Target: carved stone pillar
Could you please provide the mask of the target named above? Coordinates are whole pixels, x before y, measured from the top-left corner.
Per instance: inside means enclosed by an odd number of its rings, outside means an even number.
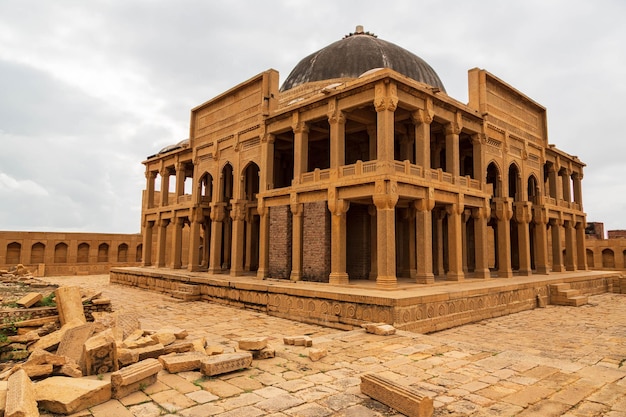
[[[378,82],[375,87],[375,91],[374,106],[377,113],[377,161],[391,163],[394,159],[394,126],[395,120],[394,116],[398,101],[397,90],[397,86],[393,83],[386,84],[383,82]]]
[[[211,274],[217,273],[221,271],[222,235],[223,222],[225,217],[225,210],[224,203],[212,203],[210,216],[211,220],[211,239],[208,272]]]
[[[548,219],[548,215],[546,209],[538,207],[532,207],[533,215],[533,221],[535,225],[534,229],[535,233],[535,266],[537,274],[549,274],[547,229]]]
[[[510,228],[510,220],[513,214],[511,206],[511,198],[494,198],[493,200],[495,204],[495,213],[497,220],[497,238],[498,246],[497,250],[498,254],[498,277],[503,278],[509,278],[513,276],[511,265],[511,251]]]
[[[377,239],[377,231],[376,206],[370,205],[368,208],[368,213],[370,216],[370,226],[371,256],[371,265],[368,280],[376,280],[378,272]]]
[[[550,219],[550,225],[552,241],[552,272],[563,272],[565,269],[563,263],[561,235],[560,231],[563,224],[563,220],[559,218],[560,219]]]
[[[484,207],[472,209],[472,216],[474,220],[475,257],[475,267],[474,274],[475,278],[481,278],[485,279],[490,277],[488,243],[488,222],[491,215],[491,209],[487,200]]]
[[[160,205],[163,207],[168,205],[169,191],[169,185],[170,173],[169,169],[165,168],[160,171],[161,179],[161,185],[160,196],[161,200]]]
[[[532,219],[532,204],[528,202],[514,202],[515,215],[515,219],[517,223],[518,233],[519,270],[519,275],[528,276],[532,274],[530,246],[530,235],[529,224]]]
[[[452,281],[459,281],[464,279],[463,266],[462,224],[462,215],[464,211],[464,207],[462,203],[456,203],[445,206],[448,220],[448,270],[446,275],[446,279]]]
[[[582,205],[582,180],[583,176],[581,173],[575,172],[572,174],[573,184],[573,188],[574,202],[578,204],[579,205],[578,209],[582,211],[583,210]]]
[[[432,268],[433,263],[432,252],[432,246],[433,242],[432,235],[432,210],[435,205],[434,196],[434,190],[430,188],[428,198],[417,200],[414,203],[416,211],[416,238],[417,242],[416,255],[416,283],[427,284],[434,283],[434,276]]]
[[[412,113],[412,119],[415,125],[415,160],[416,165],[421,166],[426,170],[430,169],[430,127],[434,117],[434,112],[432,106],[432,100],[427,99],[425,108]]]
[[[157,173],[156,171],[146,171],[145,175],[146,177],[146,195],[145,208],[154,208],[155,181]]]
[[[340,166],[345,165],[345,127],[346,119],[343,113],[335,108],[336,103],[333,102],[333,106],[329,106],[328,120],[330,127],[330,168],[334,170],[338,169]]]
[[[166,247],[167,227],[171,221],[168,219],[160,219],[158,223],[157,248],[157,252],[156,256],[157,258],[155,267],[159,268],[165,268],[166,252]]]
[[[152,246],[154,221],[144,221],[143,235],[142,250],[143,250],[142,257],[142,266],[152,266]]]
[[[290,206],[292,214],[292,269],[290,277],[291,281],[299,281],[302,279],[303,265],[303,203],[295,203],[296,199],[294,197]]]
[[[405,210],[406,214],[406,219],[408,222],[408,227],[406,232],[408,233],[408,269],[407,273],[410,278],[415,279],[417,274],[416,263],[417,254],[416,247],[416,210],[414,206],[410,206]]]
[[[377,211],[376,215],[377,223],[377,255],[378,273],[376,281],[377,286],[383,288],[395,288],[397,284],[396,269],[395,218],[395,209],[398,199],[397,191],[395,183],[381,182],[376,185],[377,193],[373,195],[373,201]]]
[[[231,257],[230,276],[237,276],[243,274],[244,270],[244,251],[245,211],[246,209],[244,201],[241,200],[237,201],[232,201],[230,215],[232,222],[232,234]]]
[[[297,118],[298,114],[294,112],[294,120],[292,128],[294,133],[294,175],[293,182],[296,184],[300,183],[301,174],[302,174],[308,171],[308,136],[309,130],[308,126]]]
[[[260,218],[259,227],[259,263],[257,271],[257,279],[263,279],[267,276],[269,261],[269,208],[266,207],[263,199],[258,199],[257,210]]]
[[[180,217],[174,218],[173,225],[174,227],[172,241],[172,250],[171,269],[180,269],[182,265],[182,231],[184,224],[184,218]]]
[[[446,215],[445,211],[439,209],[435,211],[435,227],[436,235],[434,241],[434,250],[436,255],[435,259],[434,268],[435,266],[434,274],[442,278],[445,274],[444,255],[444,246],[443,225],[443,221]]]
[[[176,182],[175,186],[176,192],[176,204],[178,201],[178,197],[182,196],[184,193],[185,170],[185,164],[179,162],[175,164],[176,178]]]
[[[585,233],[585,221],[580,221],[575,224],[576,234],[576,240],[577,262],[577,270],[588,270],[586,255],[586,251],[585,242],[586,238]]]
[[[336,190],[332,189],[329,191],[328,208],[331,213],[331,272],[329,276],[329,284],[348,284],[349,278],[346,269],[346,214],[349,208],[349,202],[342,199],[336,199]]]
[[[460,118],[457,116],[457,121],[450,123],[445,126],[446,167],[445,171],[457,178],[460,174],[460,160],[459,139],[459,135],[461,131]]]
[[[575,245],[576,238],[575,235],[575,230],[573,222],[568,220],[564,222],[565,242],[565,269],[568,271],[575,271],[577,262],[577,251]]]
[[[200,270],[200,231],[202,219],[202,209],[198,208],[194,208],[190,217],[190,222],[188,264],[187,269],[192,272]]]

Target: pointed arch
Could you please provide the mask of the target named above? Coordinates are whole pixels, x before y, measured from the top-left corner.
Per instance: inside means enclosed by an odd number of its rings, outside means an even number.
[[[539,182],[535,174],[530,174],[527,181],[527,192],[528,200],[534,204],[539,204],[539,198],[541,194],[541,190],[539,186]]]
[[[493,192],[493,197],[502,197],[502,181],[501,170],[496,161],[492,161],[487,165],[486,178],[486,183],[492,185],[493,189],[492,194]]]
[[[30,263],[33,264],[37,264],[44,263],[45,257],[45,246],[46,245],[41,242],[36,242],[38,243],[33,244],[31,248],[31,254]]]
[[[250,201],[256,200],[256,196],[259,192],[260,180],[259,174],[260,170],[259,166],[254,162],[250,161],[245,167],[242,172],[244,180],[243,195],[243,199]]]
[[[77,262],[80,263],[85,263],[89,262],[89,253],[90,247],[88,243],[83,242],[78,245],[77,254]]]
[[[203,175],[200,177],[198,185],[198,193],[200,197],[200,203],[208,203],[212,202],[214,185],[213,181],[213,177],[210,173],[205,171]]]
[[[219,201],[228,203],[233,198],[234,174],[233,165],[227,161],[223,166],[220,173],[220,197]]]
[[[17,242],[12,242],[7,245],[6,252],[6,264],[11,265],[15,264],[16,265],[21,263],[21,253],[22,245]]]

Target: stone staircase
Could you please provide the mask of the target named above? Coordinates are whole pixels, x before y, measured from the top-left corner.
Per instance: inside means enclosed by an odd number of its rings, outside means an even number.
[[[581,295],[579,290],[572,289],[569,283],[549,284],[550,304],[554,305],[573,306],[577,307],[588,303],[588,296],[584,295]]]

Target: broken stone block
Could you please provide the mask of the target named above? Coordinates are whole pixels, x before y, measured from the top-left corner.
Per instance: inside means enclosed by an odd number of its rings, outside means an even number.
[[[162,332],[158,332],[156,333],[151,335],[150,337],[157,343],[159,343],[165,346],[166,346],[176,341],[176,336],[172,333]]]
[[[203,337],[201,337],[201,338],[193,340],[193,342],[194,350],[201,353],[205,353],[206,339]]]
[[[59,319],[62,326],[74,320],[79,320],[83,323],[86,323],[86,320],[79,287],[72,286],[56,288],[55,293],[55,298],[59,315]]]
[[[8,387],[5,412],[5,417],[37,417],[40,415],[38,409],[37,401],[33,384],[25,370],[21,369],[9,376],[8,383]]]
[[[188,335],[188,334],[187,330],[178,327],[172,326],[168,326],[160,329],[159,330],[150,332],[151,334],[160,333],[171,333],[175,335],[176,339],[180,340],[185,339]]]
[[[115,334],[116,340],[125,340],[133,333],[140,329],[139,317],[138,314],[134,313],[120,311],[111,313],[105,312],[95,312],[92,314],[94,318],[94,322],[96,325],[96,333],[107,329],[116,329]],[[140,336],[144,336],[142,331]]]
[[[36,398],[41,408],[53,413],[64,414],[71,414],[102,403],[111,399],[111,382],[109,381],[90,378],[74,378],[59,376],[53,376],[35,384]]]
[[[84,353],[83,346],[88,339],[95,333],[95,324],[91,323],[87,323],[67,330],[61,339],[57,350],[57,354],[63,356],[71,358],[73,360],[84,370],[85,366],[84,359]]]
[[[53,373],[53,365],[49,364],[32,364],[24,363],[15,367],[26,371],[27,375],[32,379],[40,377],[49,376]]]
[[[135,349],[139,356],[139,361],[149,358],[157,358],[164,354],[164,345],[160,344],[148,346],[143,348]]]
[[[257,351],[262,349],[266,347],[268,342],[268,337],[251,337],[249,338],[243,338],[238,341],[238,346],[240,350],[253,351]]]
[[[164,347],[164,354],[177,353],[190,352],[194,350],[193,342],[184,340],[178,340],[173,343],[169,344]]]
[[[284,344],[290,345],[303,346],[308,347],[312,346],[312,339],[308,336],[288,336],[283,338],[284,342]]]
[[[34,293],[29,293],[24,296],[21,298],[16,302],[17,305],[25,308],[29,308],[31,307],[43,299],[43,295],[41,293],[33,292]]]
[[[253,357],[255,359],[267,359],[274,358],[275,356],[275,349],[269,345],[264,348],[260,350],[258,350],[252,351]]]
[[[205,348],[205,353],[209,356],[217,355],[219,354],[223,354],[224,352],[224,346],[220,345],[210,345]]]
[[[431,417],[434,411],[432,399],[423,395],[416,390],[410,387],[401,385],[389,379],[373,374],[366,374],[361,376],[361,383],[360,388],[362,393],[409,417]]]
[[[308,356],[311,361],[317,361],[326,356],[327,356],[327,350],[323,348],[312,348],[308,350]]]
[[[33,351],[37,349],[41,349],[51,351],[57,349],[65,333],[70,329],[85,324],[78,319],[67,323],[58,330],[40,337],[40,339],[28,347],[28,351]]]
[[[249,352],[239,352],[237,353],[233,353],[210,356],[207,357],[201,364],[200,370],[204,375],[209,376],[217,375],[230,372],[235,371],[249,367],[252,362],[252,354]]]
[[[66,376],[74,378],[79,378],[83,376],[83,373],[81,368],[77,363],[72,360],[68,358],[68,363],[64,364],[59,367],[55,367],[53,374],[56,375]]]
[[[395,334],[396,330],[393,326],[385,323],[366,323],[361,326],[365,329],[367,333],[370,333],[378,335],[382,335],[386,336]]]
[[[123,348],[118,348],[117,350],[118,362],[121,367],[130,365],[139,361],[139,353],[135,350]]]
[[[156,340],[149,336],[143,336],[136,339],[125,339],[122,343],[122,348],[133,349],[137,349],[159,344],[158,340]]]
[[[116,345],[112,330],[110,329],[93,336],[86,341],[83,346],[83,354],[85,365],[85,375],[97,375],[118,370],[117,353]]]
[[[8,389],[8,382],[6,381],[0,381],[0,416],[4,416],[4,413],[6,408],[6,404]]]
[[[160,362],[156,359],[150,358],[126,367],[111,374],[111,383],[112,397],[117,399],[122,398],[131,393],[138,391],[144,387],[154,384],[157,379],[157,375],[163,368]]]
[[[189,352],[159,356],[159,361],[166,370],[171,373],[175,373],[195,370],[200,369],[202,361],[206,359],[208,355],[193,351],[194,352]]]

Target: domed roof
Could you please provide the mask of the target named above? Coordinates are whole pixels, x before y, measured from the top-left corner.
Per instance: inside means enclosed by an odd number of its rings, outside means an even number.
[[[368,70],[379,68],[389,68],[417,81],[436,87],[445,92],[443,84],[434,70],[422,59],[413,53],[390,42],[378,39],[376,35],[363,31],[363,26],[357,26],[356,31],[312,54],[301,60],[291,72],[282,85],[280,90],[285,91],[309,82],[345,78],[356,78]]]

